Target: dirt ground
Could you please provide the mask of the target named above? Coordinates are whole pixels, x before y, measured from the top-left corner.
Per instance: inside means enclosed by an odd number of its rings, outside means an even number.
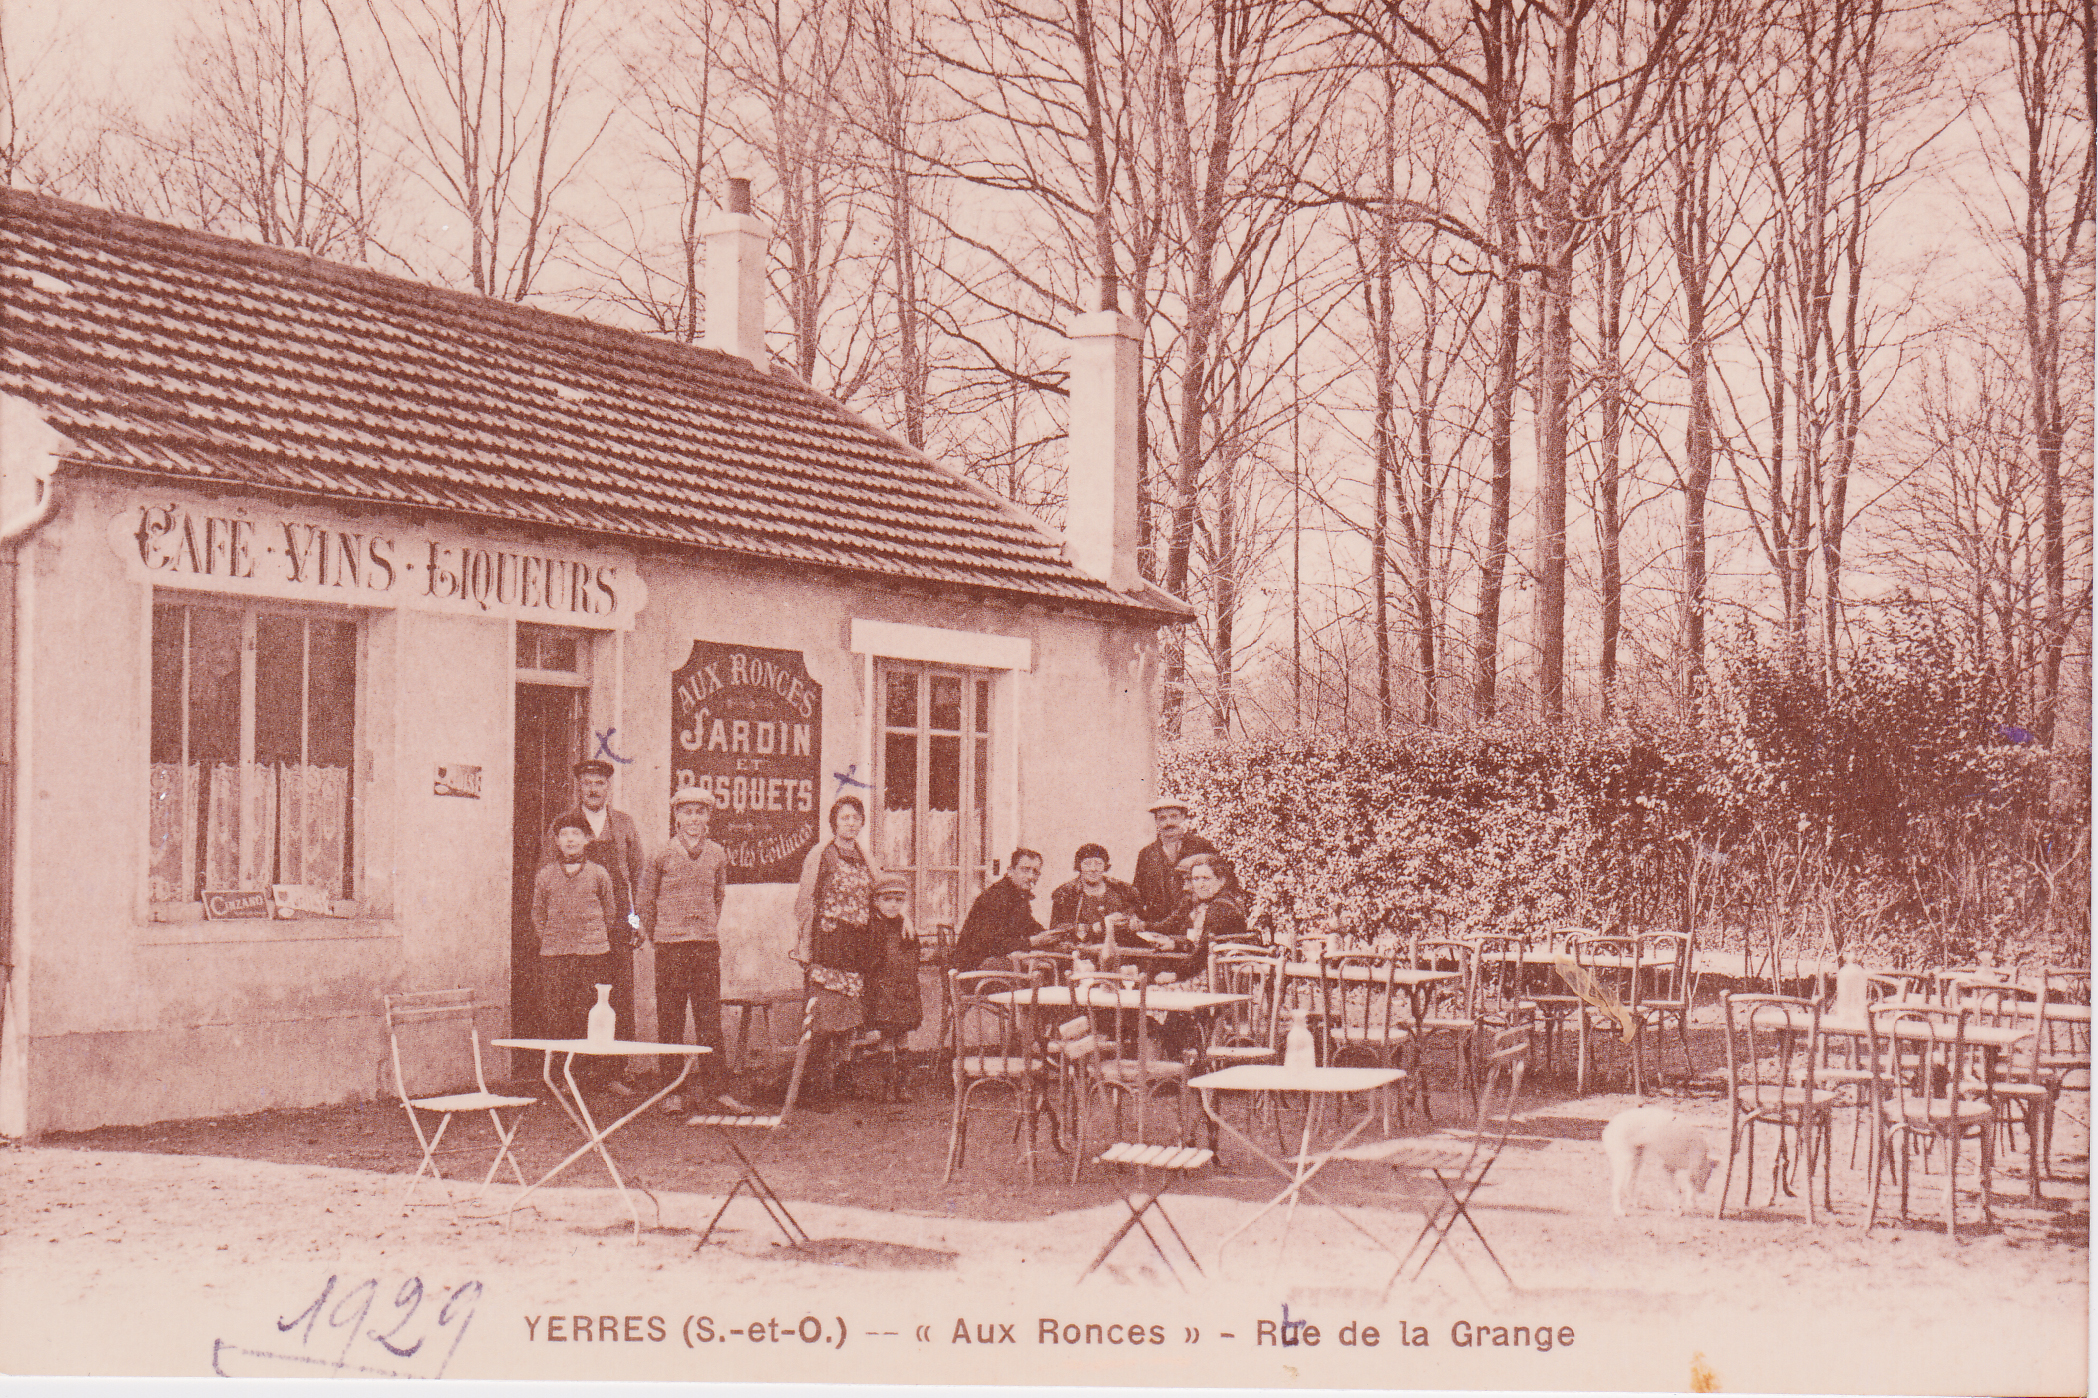
[[[1943,1174],[1920,1175],[1906,1224],[1890,1186],[1874,1230],[1862,1229],[1869,1179],[1847,1160],[1849,1113],[1839,1115],[1834,1218],[1809,1227],[1795,1198],[1767,1204],[1768,1154],[1749,1208],[1737,1177],[1724,1218],[1669,1212],[1657,1178],[1628,1222],[1611,1218],[1600,1130],[1631,1096],[1572,1097],[1564,1082],[1526,1093],[1519,1130],[1473,1207],[1518,1287],[1505,1284],[1465,1228],[1420,1279],[1386,1288],[1393,1259],[1322,1207],[1264,1216],[1217,1258],[1216,1245],[1280,1187],[1245,1151],[1227,1151],[1224,1168],[1176,1185],[1168,1207],[1202,1265],[1169,1274],[1134,1236],[1088,1281],[1078,1275],[1125,1212],[1126,1175],[1096,1164],[1073,1186],[1056,1154],[1030,1186],[1007,1129],[984,1117],[963,1170],[943,1186],[949,1103],[943,1083],[922,1084],[917,1100],[798,1115],[758,1148],[762,1170],[818,1245],[791,1250],[755,1204],[739,1199],[702,1253],[693,1244],[736,1175],[714,1134],[650,1113],[612,1138],[643,1211],[639,1239],[595,1163],[586,1161],[506,1222],[497,1212],[515,1186],[477,1204],[401,1203],[416,1151],[397,1103],[94,1131],[0,1151],[0,1366],[12,1372],[985,1382],[2041,1394],[2086,1392],[2089,1282],[2088,1094],[2067,1093],[2042,1201],[2029,1201],[2022,1148],[1997,1162],[1991,1224],[1981,1221],[1969,1145],[1956,1238],[1942,1233]],[[1430,1198],[1369,1165],[1345,1163],[1319,1178],[1357,1224],[1403,1250]],[[534,1178],[579,1142],[573,1127],[544,1103],[526,1121],[519,1154]],[[1723,1158],[1726,1108],[1719,1094],[1681,1085],[1662,1101],[1696,1122]],[[1454,1095],[1436,1100],[1445,1124],[1460,1106]]]

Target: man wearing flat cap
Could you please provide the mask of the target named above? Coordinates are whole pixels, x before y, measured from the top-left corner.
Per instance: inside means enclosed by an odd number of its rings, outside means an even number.
[[[640,943],[639,921],[635,913],[635,895],[645,856],[638,829],[630,814],[610,807],[609,796],[614,767],[603,759],[585,759],[571,768],[577,780],[578,804],[562,816],[581,819],[592,835],[584,858],[603,867],[610,875],[622,925],[610,929],[613,990],[610,999],[617,1016],[618,1034],[632,1038],[637,1030],[633,1016],[634,950]],[[611,1086],[624,1094],[633,1090],[615,1075]],[[554,852],[550,835],[542,858],[550,858]]]
[[[1133,880],[1144,926],[1154,928],[1164,925],[1179,909],[1185,893],[1178,865],[1191,854],[1218,854],[1216,847],[1189,827],[1189,806],[1184,798],[1167,794],[1152,802],[1148,809],[1154,818],[1158,838],[1139,852]]]
[[[719,1078],[718,1062],[723,1049],[719,1004],[720,964],[719,922],[727,888],[728,857],[723,847],[708,837],[716,802],[710,792],[686,786],[675,793],[671,802],[675,833],[664,849],[643,864],[636,899],[643,935],[654,944],[658,1042],[683,1043],[687,1006],[691,1010],[697,1042],[713,1050],[693,1067],[696,1090],[705,1099]],[[661,1105],[665,1112],[683,1112],[685,1102],[674,1094]],[[665,1080],[675,1072],[665,1067]]]

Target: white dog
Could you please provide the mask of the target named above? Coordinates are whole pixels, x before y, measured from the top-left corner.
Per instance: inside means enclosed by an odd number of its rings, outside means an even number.
[[[1676,1188],[1675,1212],[1680,1214],[1705,1188],[1715,1166],[1703,1136],[1675,1112],[1658,1106],[1639,1106],[1621,1113],[1607,1124],[1601,1138],[1611,1166],[1613,1212],[1621,1218],[1627,1214],[1642,1161],[1650,1158],[1671,1176]]]

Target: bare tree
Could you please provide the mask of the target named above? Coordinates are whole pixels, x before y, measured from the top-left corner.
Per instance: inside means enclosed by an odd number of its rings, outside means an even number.
[[[1997,200],[1984,216],[2005,237],[2005,263],[2017,292],[2029,395],[2030,442],[2039,477],[2046,614],[2035,728],[2042,742],[2053,741],[2064,648],[2082,609],[2071,588],[2064,461],[2066,445],[2089,432],[2089,397],[2075,393],[2078,365],[2089,363],[2094,176],[2098,176],[2098,75],[2093,60],[2093,0],[1991,0],[1983,22],[2009,54],[2006,66],[2016,99],[2014,109],[1999,116],[1994,104],[1974,104]]]
[[[366,0],[422,177],[462,218],[466,245],[462,281],[484,295],[519,301],[533,294],[568,234],[560,197],[605,130],[610,111],[593,123],[576,121],[578,87],[600,47],[594,0]]]

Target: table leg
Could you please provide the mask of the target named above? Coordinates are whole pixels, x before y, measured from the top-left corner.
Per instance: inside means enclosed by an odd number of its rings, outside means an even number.
[[[1218,1242],[1215,1265],[1221,1270],[1225,1248],[1255,1223],[1286,1202],[1292,1214],[1299,1195],[1308,1195],[1313,1202],[1323,1205],[1380,1248],[1393,1253],[1389,1244],[1312,1186],[1311,1181],[1338,1152],[1347,1148],[1377,1116],[1375,1110],[1367,1111],[1345,1135],[1324,1152],[1297,1165],[1278,1160],[1216,1112],[1210,1089],[1203,1092],[1203,1111],[1215,1125],[1254,1154],[1287,1181],[1286,1188]],[[1315,1107],[1307,1102],[1305,1123],[1299,1157],[1310,1157],[1308,1146]],[[1286,1246],[1289,1219],[1285,1218],[1283,1241]]]
[[[604,1165],[632,1219],[635,1242],[639,1241],[641,1218],[624,1181],[604,1144],[608,1137],[679,1088],[690,1073],[697,1055],[681,1055],[684,1065],[674,1079],[610,1125],[600,1131],[573,1077],[573,1053],[566,1055],[562,1069],[570,1097],[564,1099],[551,1074],[552,1051],[547,1052],[544,1079],[555,1098],[587,1137],[586,1141],[515,1198],[504,1215],[508,1219],[531,1193],[549,1183],[582,1157],[594,1150]]]

